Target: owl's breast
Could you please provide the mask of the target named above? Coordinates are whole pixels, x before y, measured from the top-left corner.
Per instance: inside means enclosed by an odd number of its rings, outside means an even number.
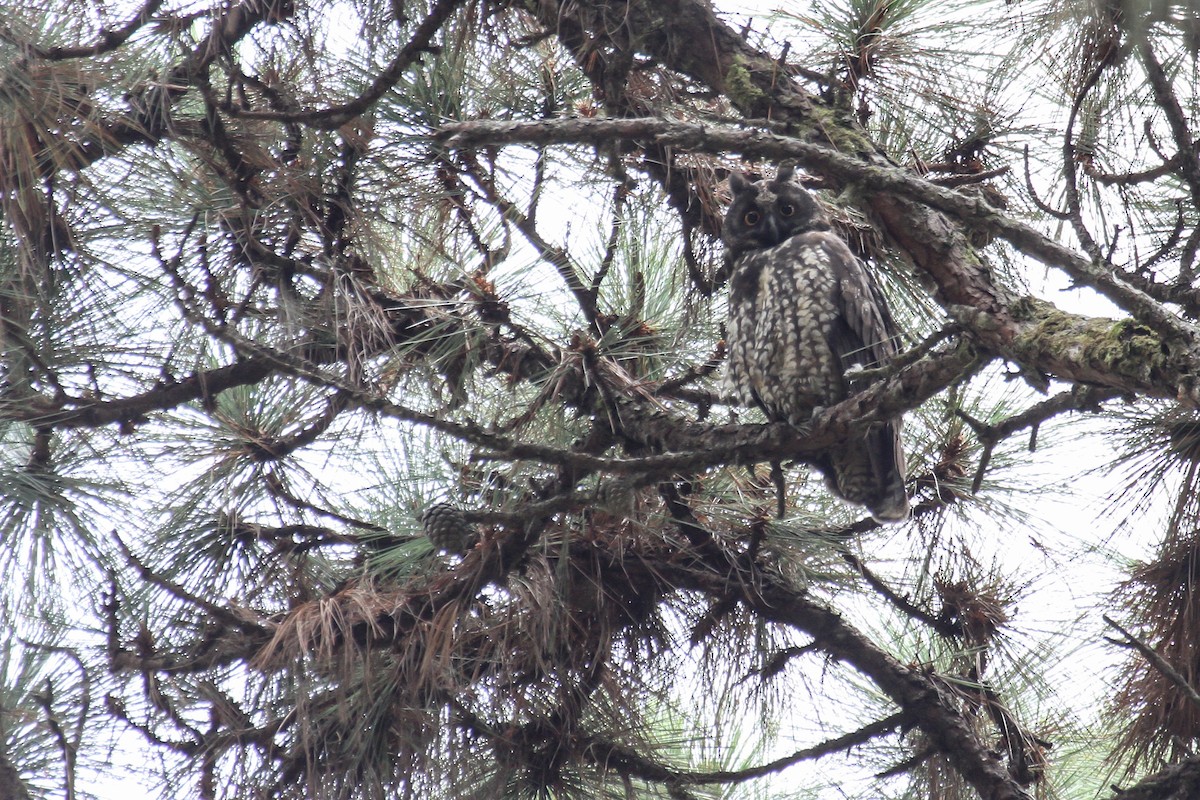
[[[825,249],[804,234],[767,249],[743,255],[737,262],[732,277],[727,331],[729,351],[728,376],[733,389],[743,402],[761,407],[773,419],[802,423],[810,417],[814,407],[830,405],[844,398],[846,392],[841,367],[829,343],[840,314],[835,301],[837,285]]]

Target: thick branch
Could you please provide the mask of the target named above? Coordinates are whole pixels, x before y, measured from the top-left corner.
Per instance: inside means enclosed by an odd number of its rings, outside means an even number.
[[[1074,281],[1093,287],[1171,341],[1191,343],[1197,336],[1195,327],[1180,320],[1151,296],[1118,279],[1108,270],[976,197],[945,188],[901,168],[877,164],[821,146],[760,129],[742,129],[653,118],[618,120],[575,119],[528,122],[477,121],[445,125],[436,132],[436,138],[449,147],[466,148],[500,144],[588,143],[598,146],[619,139],[651,141],[659,145],[710,153],[740,152],[746,157],[797,160],[806,168],[842,183],[892,195],[888,208],[910,216],[921,212],[903,201],[911,200],[952,215],[973,229],[1003,237],[1023,253],[1067,273]],[[998,312],[1017,298],[998,286],[982,284],[973,274],[982,268],[976,261],[968,265],[950,263],[933,272],[946,301]],[[948,236],[945,229],[911,236],[924,239],[924,251]],[[923,217],[926,228],[932,221]]]
[[[17,420],[49,428],[97,427],[114,423],[132,425],[151,412],[169,409],[194,401],[210,399],[226,389],[258,383],[268,377],[275,369],[267,359],[248,358],[224,367],[198,372],[180,381],[162,385],[133,396],[108,400],[87,400],[30,402],[27,398],[20,401],[0,401],[0,419]]]
[[[837,612],[792,587],[758,573],[750,574],[747,566],[731,563],[709,564],[702,570],[681,565],[659,565],[670,573],[662,575],[671,585],[699,590],[713,596],[727,596],[731,593],[763,619],[792,627],[813,637],[817,646],[867,676],[899,706],[908,719],[920,727],[936,750],[944,755],[985,800],[1029,800],[1030,796],[1009,773],[991,748],[979,739],[971,725],[959,710],[955,699],[946,695],[936,680],[917,669],[903,665],[844,620]]]
[[[1116,789],[1109,800],[1178,800],[1200,796],[1200,756],[1171,765],[1152,775],[1145,778],[1135,785],[1126,789]]]

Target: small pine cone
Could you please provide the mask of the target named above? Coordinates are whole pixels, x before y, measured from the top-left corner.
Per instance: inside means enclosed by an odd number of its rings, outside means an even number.
[[[425,508],[420,517],[422,528],[435,547],[442,551],[457,554],[464,554],[475,544],[476,532],[473,526],[467,522],[461,510],[447,503],[435,503]]]

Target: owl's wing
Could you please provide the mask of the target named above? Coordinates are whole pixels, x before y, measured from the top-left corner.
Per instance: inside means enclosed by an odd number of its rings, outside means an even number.
[[[855,256],[841,239],[832,233],[821,233],[821,246],[825,249],[829,266],[836,278],[834,304],[840,312],[828,335],[831,349],[844,368],[859,364],[868,368],[883,365],[898,352],[898,330],[889,312],[883,295],[864,263]],[[901,440],[902,420],[898,417],[869,428],[860,447],[850,447],[832,457],[841,495],[857,502],[865,503],[877,519],[888,521],[902,520],[909,515],[909,505],[904,485],[906,466]]]
[[[845,368],[858,364],[868,368],[883,365],[898,352],[898,329],[889,312],[881,291],[863,262],[854,255],[843,241],[833,233],[822,232],[811,235],[820,238],[820,245],[825,251],[829,268],[836,278],[834,304],[841,312],[830,333],[829,343],[832,351]]]

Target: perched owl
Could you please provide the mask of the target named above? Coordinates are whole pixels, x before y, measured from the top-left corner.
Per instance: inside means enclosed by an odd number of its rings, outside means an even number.
[[[847,368],[880,366],[895,355],[897,332],[882,295],[865,266],[833,232],[812,196],[793,179],[793,170],[785,166],[774,179],[751,182],[737,173],[729,178],[734,197],[724,220],[723,238],[732,268],[727,335],[729,353],[728,378],[741,401],[761,408],[771,420],[804,425],[817,409],[837,403],[849,395]],[[846,501],[866,506],[877,520],[894,521],[906,518],[910,510],[905,489],[905,462],[901,441],[900,417],[877,424],[816,462],[831,489]]]

